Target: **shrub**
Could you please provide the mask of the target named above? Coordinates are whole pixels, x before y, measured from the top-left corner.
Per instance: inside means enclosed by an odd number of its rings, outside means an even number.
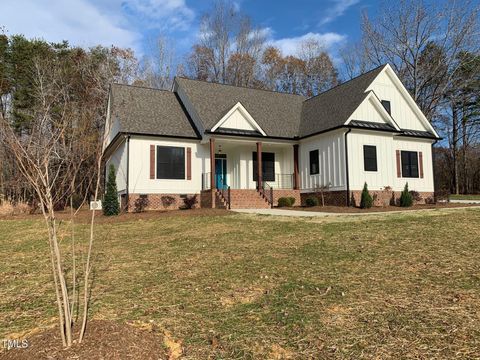
[[[412,198],[415,202],[420,202],[422,199],[422,197],[419,192],[415,191],[416,190],[412,190],[408,192],[411,194]]]
[[[14,209],[15,214],[27,214],[32,213],[33,209],[32,208],[28,203],[19,201],[15,204]]]
[[[365,181],[364,187],[361,194],[360,208],[364,209],[369,208],[371,208],[373,204],[373,199],[368,190],[368,187],[366,182]]]
[[[395,192],[392,192],[392,195],[390,199],[390,206],[396,206],[397,201],[396,200],[395,196]]]
[[[191,196],[186,196],[184,199],[183,197],[184,207],[182,208],[187,209],[192,209],[195,205],[197,202],[197,195],[193,195]]]
[[[106,192],[103,204],[103,211],[106,216],[118,215],[120,211],[120,207],[118,199],[117,187],[116,182],[115,168],[113,164],[110,164],[106,188]]]
[[[148,207],[149,203],[149,201],[146,195],[144,196],[141,195],[140,197],[135,200],[134,205],[134,211],[137,212],[144,212],[147,207]]]
[[[296,199],[293,197],[288,197],[288,198],[290,201],[290,206],[293,206],[295,203]]]
[[[6,216],[22,214],[27,214],[32,212],[32,207],[28,204],[25,202],[14,202],[7,200],[0,202],[0,216]]]
[[[434,197],[428,197],[425,199],[425,203],[428,204],[435,204],[435,200]]]
[[[3,201],[0,205],[0,214],[1,216],[5,216],[14,215],[14,205],[9,201]]]
[[[306,206],[310,207],[317,206],[318,206],[319,202],[317,197],[309,197],[305,200]]]
[[[403,207],[411,207],[413,204],[413,198],[411,194],[408,189],[408,183],[406,183],[404,189],[401,194],[400,199],[400,206]]]
[[[175,203],[175,201],[176,201],[174,197],[169,195],[165,195],[161,197],[162,206],[166,209],[170,207],[171,205]]]
[[[295,200],[294,198],[290,197],[280,197],[278,200],[278,207],[288,207],[292,206]]]

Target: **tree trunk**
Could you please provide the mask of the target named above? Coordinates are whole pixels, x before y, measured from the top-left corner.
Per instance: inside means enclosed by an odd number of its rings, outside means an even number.
[[[454,190],[455,194],[459,195],[459,187],[458,154],[458,116],[455,102],[452,102],[452,141],[451,145],[453,165],[453,170]]]

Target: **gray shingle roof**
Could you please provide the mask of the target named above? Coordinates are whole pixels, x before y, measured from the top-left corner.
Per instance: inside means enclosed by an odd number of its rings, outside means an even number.
[[[367,88],[386,65],[384,65],[311,98],[307,99],[302,96],[276,92],[207,82],[176,77],[175,82],[182,88],[195,110],[207,132],[235,105],[240,102],[268,136],[290,138],[307,136],[341,127],[368,95]],[[113,84],[111,90],[111,116],[119,120],[121,132],[184,137],[201,137],[176,92],[141,87]],[[216,132],[231,135],[262,135],[257,132],[218,128]],[[353,120],[350,125],[364,128],[384,126],[386,130],[391,130],[389,125],[358,121]],[[409,130],[403,130],[404,135],[436,138],[432,133]]]
[[[141,87],[116,84],[112,84],[111,91],[111,115],[112,119],[118,119],[120,126],[120,132],[157,135],[187,137],[198,137],[196,131],[191,122],[190,118],[176,94],[170,91],[161,90]]]
[[[346,122],[348,118],[368,95],[365,91],[375,78],[383,69],[387,65],[383,65],[351,80],[337,86],[305,101],[303,105],[302,114],[302,119],[299,130],[299,136],[302,137],[318,133],[341,126]]]
[[[211,129],[237,102],[241,103],[268,136],[277,137],[285,137],[292,138],[298,135],[298,130],[301,118],[301,111],[303,102],[306,98],[302,96],[249,88],[232,86],[177,77],[176,82],[185,92],[195,109],[206,130]]]

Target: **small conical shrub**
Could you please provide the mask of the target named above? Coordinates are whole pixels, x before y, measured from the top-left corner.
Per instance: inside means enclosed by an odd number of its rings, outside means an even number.
[[[400,197],[400,206],[403,207],[411,207],[413,204],[413,198],[411,194],[408,189],[408,184],[407,182],[403,190]]]
[[[369,194],[368,189],[367,183],[365,181],[364,187],[361,194],[360,208],[364,209],[367,208],[371,208],[373,204],[373,199],[371,195]]]
[[[120,207],[118,199],[117,187],[116,182],[115,168],[113,164],[110,164],[107,182],[106,187],[106,192],[103,204],[103,211],[106,216],[118,215],[120,211]]]

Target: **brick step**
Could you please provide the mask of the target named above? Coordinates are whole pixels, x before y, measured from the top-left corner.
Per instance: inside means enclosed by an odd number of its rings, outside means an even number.
[[[244,208],[270,208],[270,205],[267,200],[260,195],[257,190],[242,190],[236,189],[231,191],[231,208],[235,209]]]

